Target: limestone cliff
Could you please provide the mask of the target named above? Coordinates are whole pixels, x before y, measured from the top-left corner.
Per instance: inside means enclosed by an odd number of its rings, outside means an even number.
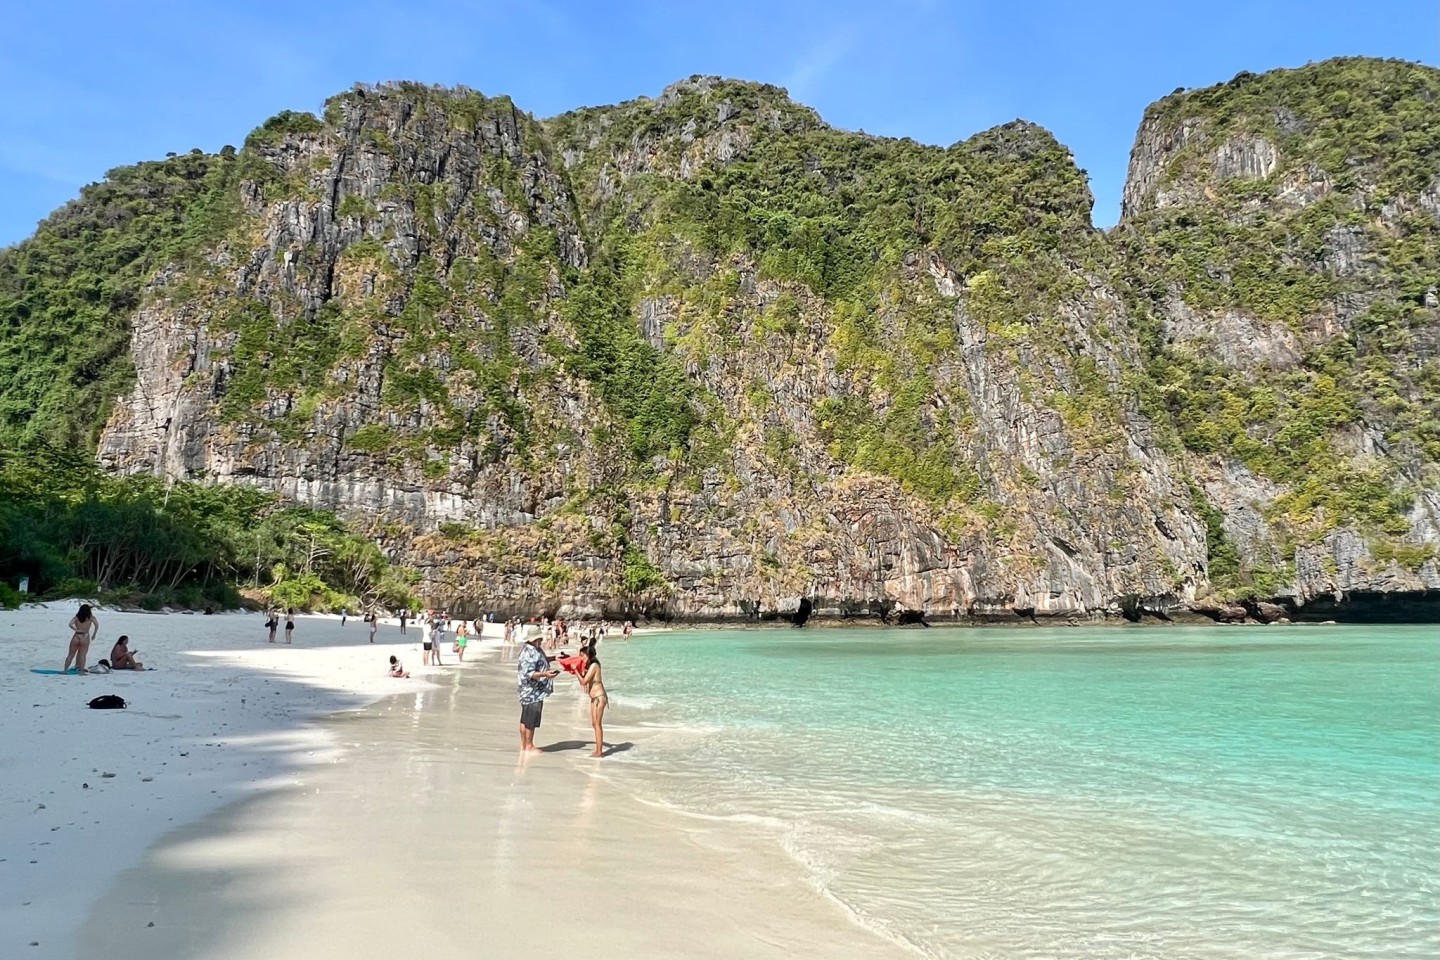
[[[1216,585],[1309,601],[1326,594],[1436,590],[1440,585],[1435,549],[1440,543],[1440,301],[1440,124],[1440,72],[1414,64],[1351,59],[1260,75],[1242,74],[1223,86],[1174,95],[1147,110],[1131,158],[1122,223],[1115,236],[1134,295],[1134,324],[1148,355],[1149,378],[1180,431],[1186,468],[1219,515],[1212,530],[1229,554],[1208,572]]]
[[[1358,166],[1320,149],[1330,136],[1305,87],[1265,78],[1170,98],[1148,111],[1135,146],[1123,224],[1110,237],[1092,229],[1084,174],[1048,132],[1018,120],[944,149],[835,130],[775,87],[696,77],[651,98],[535,121],[505,99],[407,84],[358,88],[328,101],[323,117],[283,114],[208,164],[187,198],[178,241],[126,313],[133,383],[115,395],[97,450],[107,468],[255,485],[362,520],[387,549],[422,568],[433,598],[501,609],[639,610],[688,617],[752,616],[813,598],[821,615],[913,609],[944,617],[1139,616],[1192,606],[1219,616],[1269,615],[1256,602],[1290,598],[1284,613],[1324,592],[1436,589],[1435,383],[1436,189],[1416,171],[1395,174],[1399,146]],[[1310,70],[1362,71],[1374,84],[1357,96],[1432,97],[1436,70],[1344,60]],[[1257,229],[1267,238],[1264,263],[1246,261]]]

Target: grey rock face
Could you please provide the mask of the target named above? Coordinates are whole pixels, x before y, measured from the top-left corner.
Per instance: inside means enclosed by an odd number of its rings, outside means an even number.
[[[1275,144],[1263,137],[1256,136],[1230,137],[1218,146],[1211,155],[1211,164],[1217,179],[1262,180],[1274,173],[1279,164],[1279,152]]]
[[[1293,330],[1281,324],[1270,323],[1239,310],[1199,311],[1189,307],[1178,294],[1168,301],[1162,317],[1169,340],[1214,352],[1227,364],[1238,368],[1284,370],[1294,367],[1302,357],[1302,345]]]
[[[1271,519],[1284,489],[1223,458],[1180,454],[1128,385],[1145,363],[1114,276],[1102,262],[1067,262],[1056,307],[1025,322],[1045,331],[1042,344],[984,318],[981,278],[960,275],[939,249],[905,250],[879,309],[865,318],[867,346],[903,365],[917,323],[946,345],[926,368],[919,428],[942,437],[971,482],[964,497],[940,505],[881,470],[857,469],[840,454],[825,405],[867,396],[878,419],[894,410],[899,382],[860,368],[837,345],[837,307],[800,282],[776,280],[746,251],[716,257],[677,247],[634,295],[631,318],[645,343],[677,359],[718,427],[701,467],[660,454],[638,468],[626,458],[624,426],[568,358],[578,341],[571,282],[605,255],[594,243],[596,208],[664,178],[688,181],[752,157],[765,130],[823,130],[813,112],[740,96],[712,77],[687,80],[624,112],[592,110],[539,125],[504,100],[412,87],[359,89],[331,102],[322,132],[290,134],[255,149],[263,165],[239,190],[246,223],[200,265],[162,274],[132,324],[136,387],[116,405],[98,452],[107,469],[248,484],[344,514],[422,572],[425,592],[438,601],[472,600],[493,609],[742,619],[794,609],[807,597],[821,616],[873,615],[900,609],[965,620],[1158,616],[1187,604],[1214,620],[1279,619],[1290,607],[1249,609],[1210,598],[1206,530],[1191,484],[1223,515],[1224,531],[1248,566],[1292,571],[1282,595],[1296,603],[1345,591],[1440,588],[1434,561],[1414,572],[1377,558],[1363,535],[1342,525],[1322,542],[1287,553]],[[1198,150],[1217,179],[1275,180],[1281,203],[1299,208],[1324,198],[1332,184],[1321,170],[1289,171],[1277,146],[1262,136],[1207,142],[1202,124],[1146,118],[1132,155],[1126,214],[1200,201],[1202,186],[1166,173],[1170,157]],[[1241,311],[1192,308],[1177,288],[1158,316],[1165,338],[1236,368],[1282,374],[1370,306],[1359,295],[1297,329]],[[333,322],[333,360],[293,376],[254,376],[287,360],[264,347]],[[1352,279],[1374,268],[1365,235],[1340,226],[1325,234],[1322,269]],[[995,155],[1023,165],[1048,134],[1018,122],[987,134]],[[1410,539],[1440,545],[1440,498],[1422,482]],[[668,586],[625,587],[644,560]],[[1384,437],[1360,431],[1356,447],[1377,451]],[[799,176],[818,175],[814,157],[798,157]],[[644,204],[625,227],[646,229]]]

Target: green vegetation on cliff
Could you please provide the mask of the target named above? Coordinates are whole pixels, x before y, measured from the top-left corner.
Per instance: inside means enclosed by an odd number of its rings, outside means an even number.
[[[454,564],[552,595],[582,589],[635,598],[746,576],[749,589],[806,589],[830,576],[860,580],[844,554],[865,535],[891,538],[865,561],[933,587],[1104,603],[1105,591],[1144,597],[1206,581],[1226,592],[1277,592],[1297,576],[1303,554],[1343,529],[1361,533],[1375,565],[1418,567],[1431,560],[1413,507],[1440,463],[1440,71],[1356,58],[1266,74],[1165,98],[1145,114],[1122,225],[1107,236],[1092,229],[1086,176],[1049,132],[1018,120],[945,148],[836,130],[773,86],[695,77],[650,98],[536,121],[505,98],[408,84],[357,88],[329,100],[321,116],[284,112],[250,134],[243,149],[118,169],[0,256],[0,445],[40,441],[88,452],[117,399],[105,460],[124,470],[188,469],[313,490],[367,485],[350,506],[377,504],[423,535],[439,497],[447,528],[426,540],[432,578],[458,578]],[[372,596],[387,575],[340,527],[235,493],[194,508],[230,517],[179,585],[204,590],[245,578],[285,596]],[[203,494],[127,478],[104,494],[162,514]],[[44,538],[70,566],[45,575],[119,582],[72,558],[73,517]],[[131,325],[140,307],[194,343],[130,345]],[[369,572],[362,574],[296,552],[302,526]],[[120,578],[147,593],[180,589],[149,568]],[[141,395],[179,398],[172,417],[124,394],[138,375]],[[689,539],[731,563],[664,555]],[[238,557],[242,534],[272,543],[248,566]],[[484,532],[447,522],[467,500]],[[235,518],[243,506],[265,517],[255,530]]]
[[[858,471],[888,475],[936,506],[976,499],[980,480],[960,449],[967,403],[963,390],[937,383],[934,368],[955,350],[954,301],[931,293],[922,301],[902,279],[908,255],[931,249],[960,277],[977,277],[985,295],[968,297],[968,305],[997,335],[1030,340],[1062,328],[1046,324],[1077,286],[1068,258],[1089,246],[1090,192],[1066,149],[1039,127],[1017,121],[946,149],[832,130],[775,87],[698,78],[676,86],[661,99],[579,111],[546,122],[551,134],[570,157],[580,205],[602,249],[625,249],[629,290],[599,310],[583,281],[572,296],[582,343],[596,370],[624,370],[624,340],[633,333],[642,298],[670,297],[688,318],[663,332],[701,366],[737,346],[745,323],[732,278],[729,290],[695,271],[697,261],[753,270],[759,280],[792,288],[824,310],[829,344],[838,354],[856,392],[819,399],[814,409],[830,453]],[[641,435],[674,440],[700,425],[703,410],[661,354],[643,365],[660,376],[610,377],[601,393]],[[787,294],[753,320],[753,333],[806,349],[816,331],[795,297]],[[596,163],[637,148],[649,166],[609,198],[585,190],[604,182]],[[692,155],[721,122],[743,153],[726,163]],[[667,398],[657,417],[635,416],[656,395]],[[600,339],[590,317],[616,317]],[[786,445],[784,433],[772,425],[775,442]]]
[[[1440,282],[1440,217],[1416,203],[1424,190],[1440,206],[1440,71],[1410,63],[1353,58],[1260,75],[1242,74],[1228,83],[1171,96],[1150,108],[1131,164],[1160,165],[1151,194],[1133,198],[1114,240],[1131,293],[1135,328],[1147,355],[1148,388],[1167,410],[1187,451],[1237,462],[1282,488],[1267,517],[1284,533],[1286,553],[1341,526],[1358,525],[1384,549],[1407,531],[1417,484],[1432,483],[1440,454],[1440,367],[1436,289]],[[1243,574],[1212,555],[1212,578],[1224,586]],[[1183,145],[1154,158],[1137,154],[1171,137]]]
[[[103,474],[86,455],[37,443],[23,448],[0,449],[0,585],[28,576],[33,594],[52,597],[87,596],[144,606],[231,607],[239,603],[239,590],[253,590],[281,606],[303,609],[379,605],[389,609],[410,604],[414,572],[392,565],[373,543],[352,533],[333,514],[280,504],[274,496],[245,487],[166,481],[153,477],[116,477]]]
[[[93,450],[112,399],[131,384],[129,321],[159,269],[185,257],[199,255],[230,225],[238,201],[235,152],[228,148],[218,156],[196,152],[110,171],[105,180],[85,188],[80,197],[46,219],[29,240],[0,252],[0,445],[38,439]]]

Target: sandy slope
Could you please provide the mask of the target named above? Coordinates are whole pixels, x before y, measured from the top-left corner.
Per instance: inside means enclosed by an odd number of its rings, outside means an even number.
[[[94,676],[40,676],[29,669],[61,667],[73,602],[0,613],[0,815],[0,957],[57,958],[72,956],[74,929],[118,872],[137,863],[148,846],[168,831],[239,798],[294,781],[304,765],[332,762],[339,756],[331,734],[305,720],[363,706],[386,694],[427,687],[425,678],[454,668],[420,669],[417,629],[402,639],[395,623],[382,624],[376,646],[368,643],[368,625],[352,620],[343,630],[335,618],[298,617],[294,646],[269,645],[259,615],[161,615],[99,611],[101,630],[89,660],[107,656],[115,636],[125,632],[151,671]],[[87,701],[102,693],[118,693],[131,703],[125,711],[90,711]],[[396,681],[385,676],[389,654],[398,653],[415,678]],[[478,658],[483,645],[472,642],[471,656]]]

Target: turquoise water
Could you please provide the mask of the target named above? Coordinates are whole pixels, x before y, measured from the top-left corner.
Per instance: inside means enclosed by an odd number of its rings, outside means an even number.
[[[933,957],[1433,958],[1440,955],[1440,633],[1433,628],[1299,626],[1262,628],[718,631],[652,637],[602,648],[617,724],[643,724],[659,731],[639,748],[616,756],[608,771],[649,800],[693,815],[763,822],[827,893],[866,926]]]

